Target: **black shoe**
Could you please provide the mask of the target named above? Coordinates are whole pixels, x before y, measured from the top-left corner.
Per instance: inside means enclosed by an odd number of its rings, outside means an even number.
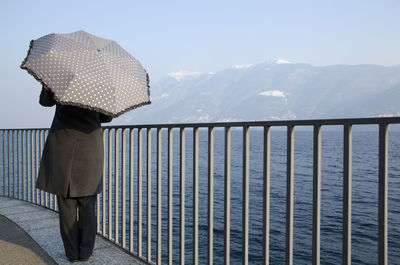
[[[69,262],[74,263],[75,262],[77,262],[81,259],[75,258],[70,258],[68,257]]]
[[[84,262],[89,260],[90,256],[88,257],[80,257],[79,260],[80,261]]]

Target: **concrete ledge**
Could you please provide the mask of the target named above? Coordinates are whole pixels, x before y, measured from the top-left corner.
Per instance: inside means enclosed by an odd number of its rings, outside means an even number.
[[[32,237],[43,250],[58,264],[71,264],[66,258],[59,230],[59,225],[58,214],[55,212],[28,202],[0,196],[0,214],[8,218],[16,224]],[[93,255],[87,262],[78,262],[75,264],[118,264],[125,265],[135,264],[143,265],[147,263],[127,253],[119,247],[97,235]]]

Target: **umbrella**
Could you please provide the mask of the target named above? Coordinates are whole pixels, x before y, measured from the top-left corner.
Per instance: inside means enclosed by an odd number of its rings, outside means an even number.
[[[98,111],[113,117],[116,117],[130,110],[150,103],[149,81],[147,72],[143,69],[142,64],[114,41],[98,37],[83,31],[79,31],[69,34],[48,34],[36,40],[31,41],[27,56],[20,66],[26,70],[38,80],[46,89],[50,89],[54,94],[55,100],[60,104],[77,106]]]

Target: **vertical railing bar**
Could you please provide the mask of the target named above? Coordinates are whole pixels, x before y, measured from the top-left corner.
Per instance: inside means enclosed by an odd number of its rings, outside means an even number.
[[[31,130],[30,152],[31,156],[30,157],[30,162],[31,166],[30,171],[31,175],[30,173],[31,189],[31,202],[34,203],[34,180],[33,182],[34,176],[34,130]]]
[[[288,124],[287,129],[287,174],[286,197],[286,264],[291,265],[293,264],[293,216],[294,212],[293,208],[294,204],[294,126]]]
[[[199,174],[199,127],[194,127],[193,130],[193,264],[197,265],[199,261],[198,260],[198,239],[199,241],[198,228],[199,219],[198,208],[199,203],[198,200],[198,186],[199,186],[198,182]]]
[[[168,264],[171,265],[173,264],[173,130],[170,126],[168,129]]]
[[[379,180],[378,203],[378,265],[384,265],[388,264],[388,124],[380,124],[379,127]]]
[[[12,189],[13,191],[13,198],[16,198],[16,181],[15,158],[15,134],[16,130],[12,130],[12,154],[11,152],[12,158],[12,167],[13,175],[12,173],[13,181]]]
[[[263,265],[269,265],[269,244],[270,222],[270,126],[264,126],[263,161]]]
[[[115,176],[114,185],[115,189],[115,193],[114,197],[115,199],[115,210],[114,208],[115,214],[115,241],[118,245],[120,243],[119,240],[119,170],[120,172],[119,165],[119,156],[120,158],[119,149],[119,137],[120,131],[119,129],[115,129],[114,144],[115,142],[114,148],[115,152],[114,166]]]
[[[214,195],[214,127],[209,127],[208,130],[208,253],[207,251],[208,259],[208,265],[213,265],[213,227],[214,209],[213,205]]]
[[[97,226],[97,231],[95,231],[99,234],[102,234],[100,218],[100,198],[101,194],[99,192],[96,197],[96,210]],[[50,198],[52,198],[51,196]],[[51,205],[51,202],[50,203]]]
[[[103,144],[104,148],[103,161],[103,177],[102,179],[103,183],[102,190],[103,188],[102,195],[102,235],[105,236],[106,236],[106,181],[105,183],[106,175],[106,161],[107,163],[106,156],[106,142],[107,144],[106,132],[110,130],[106,129],[103,129]]]
[[[34,188],[33,177],[34,165],[33,161],[34,153],[33,155],[34,149],[34,130],[30,130],[29,141],[29,151],[28,149],[29,157],[29,162],[28,160],[29,168],[29,177],[30,185],[28,188],[28,189],[30,192],[30,202],[34,203]]]
[[[130,215],[129,219],[130,225],[129,223],[130,227],[129,232],[130,232],[129,239],[129,249],[132,254],[134,251],[133,245],[134,235],[134,204],[134,129],[130,129],[130,135],[129,139],[130,143],[130,147],[129,150],[130,154],[129,179],[129,192],[130,200],[129,198],[130,204],[129,202],[130,209],[129,211]]]
[[[180,128],[180,264],[185,264],[185,127],[181,127],[183,128]]]
[[[25,168],[26,170],[25,161],[25,151],[26,153],[25,144],[25,140],[24,142],[25,137],[24,136],[25,130],[21,130],[21,160],[22,164],[21,167],[22,181],[22,185],[21,190],[22,188],[22,200],[24,200],[26,199],[25,194]]]
[[[39,164],[40,166],[40,163],[42,156],[44,148],[46,132],[47,131],[43,130],[42,135],[42,141],[40,155],[40,159]],[[48,197],[50,193],[46,192],[44,193],[45,195],[45,204],[47,208],[50,208],[49,201]]]
[[[351,265],[351,223],[352,201],[352,126],[349,124],[344,125],[344,126],[344,156],[343,163],[344,161],[343,172],[344,176],[343,177],[343,224],[342,247],[342,265]]]
[[[15,198],[15,174],[16,176],[15,171],[15,147],[14,140],[15,130],[12,130],[11,139],[11,147],[12,165],[12,177],[13,181],[12,188],[12,197]]]
[[[43,148],[42,146],[43,142],[43,138],[44,132],[45,131],[41,130],[39,132],[39,148],[38,161],[38,165],[40,165],[41,156]],[[42,207],[43,205],[44,197],[45,195],[45,204],[44,206],[47,207],[47,196],[41,189],[40,192],[40,199]]]
[[[162,229],[161,231],[162,205],[162,172],[162,130],[161,128],[157,128],[157,264],[161,265],[161,242],[162,236],[161,238]]]
[[[3,156],[4,161],[7,160],[7,162],[4,162],[4,179],[4,183],[8,183],[6,184],[8,185],[4,184],[4,195],[5,197],[7,192],[7,196],[10,196],[10,190],[9,192],[10,186],[10,180],[9,173],[10,169],[9,165],[10,157],[9,159],[10,153],[9,149],[8,151],[10,145],[9,142],[10,142],[8,138],[9,138],[9,134],[8,130],[4,130],[4,134],[5,133],[8,135],[5,137],[5,142],[7,146],[6,154]],[[5,170],[6,166],[7,163],[7,170]],[[4,158],[7,156],[7,159]],[[6,178],[7,180],[6,182],[5,180]],[[6,176],[7,174],[7,178]]]
[[[122,247],[126,249],[126,135],[127,129],[123,129],[122,134],[122,196],[121,201],[122,199]]]
[[[11,131],[12,134],[12,130],[7,130],[7,142],[8,158],[7,164],[8,172],[8,195],[10,198],[11,194],[11,178],[10,161],[10,156],[11,152],[10,147],[11,149],[10,140],[10,131]]]
[[[38,203],[37,198],[37,194],[35,186],[36,178],[36,156],[36,136],[37,132],[36,130],[32,130],[32,144],[31,142],[32,148],[32,158],[31,156],[32,162],[32,174],[31,178],[32,190],[32,202],[36,204]]]
[[[19,188],[20,182],[20,163],[19,158],[20,154],[19,149],[20,149],[19,138],[19,130],[14,131],[16,132],[16,168],[16,198],[19,199],[20,199],[20,186]]]
[[[5,167],[6,169],[5,164],[5,132],[7,131],[3,130],[2,131],[2,140],[3,144],[2,148],[3,158],[3,196],[6,196],[6,172]]]
[[[112,151],[113,149],[112,144],[113,146],[112,139],[112,134],[113,130],[110,129],[108,133],[108,238],[112,240],[113,239],[112,234]],[[116,132],[114,129],[114,134],[116,134]]]
[[[100,193],[98,193],[96,197],[96,209],[97,227],[97,233],[102,234],[102,229],[100,219],[100,199],[102,194]],[[103,166],[102,183],[102,190],[104,190],[104,151],[105,147],[104,142],[104,130],[102,130],[102,134],[103,154]],[[51,205],[51,202],[50,203]]]
[[[151,128],[147,128],[147,260],[150,264],[151,260],[151,223],[152,225],[151,218]]]
[[[19,182],[20,174],[19,157],[19,130],[16,130],[15,132],[17,140],[16,138],[16,197],[14,197],[18,199],[20,198],[19,195],[20,190],[19,188],[20,180]]]
[[[224,199],[225,197],[224,204],[224,260],[224,264],[226,265],[230,264],[230,206],[231,208],[230,201],[230,193],[231,171],[231,127],[225,127],[225,132],[224,157],[225,155],[224,164]]]
[[[8,133],[7,137],[8,145],[8,196],[11,197],[11,169],[10,169],[12,161],[11,157],[12,151],[11,153],[12,143],[12,138],[13,130],[9,130]],[[11,136],[11,141],[10,142],[10,138]],[[11,131],[11,135],[10,134]]]
[[[313,265],[320,265],[320,222],[321,200],[321,125],[319,124],[314,125],[313,142],[313,229],[312,254]]]
[[[19,199],[20,199],[20,179],[20,163],[19,159],[20,153],[19,148],[20,150],[19,135],[20,130],[16,130],[16,150],[16,182],[17,180],[16,187],[16,198]]]
[[[21,199],[20,194],[20,180],[21,176],[20,167],[20,134],[20,130],[18,130],[16,131],[17,135],[17,198],[20,199]]]
[[[248,264],[248,246],[249,240],[248,236],[249,230],[249,127],[244,125],[243,130],[243,169],[242,188],[242,264]]]
[[[30,181],[29,177],[30,169],[29,157],[30,151],[29,153],[30,149],[29,139],[30,131],[28,130],[26,130],[25,135],[26,147],[25,151],[26,161],[26,196],[26,200],[29,201],[30,186],[29,185]]]
[[[138,207],[137,211],[138,221],[138,232],[137,236],[138,240],[138,256],[141,257],[142,255],[142,128],[139,128],[138,131],[138,192]]]
[[[37,175],[38,177],[40,158],[39,160],[40,152],[41,130],[37,130],[36,137],[36,142],[35,159],[35,164],[36,168],[35,173],[36,173],[35,178],[35,182],[37,179]],[[37,204],[39,204],[39,199],[40,201],[40,205],[42,205],[42,201],[41,194],[42,191],[36,188]]]
[[[20,130],[16,130],[16,138],[17,136],[16,143],[16,175],[17,177],[16,182],[17,180],[16,187],[16,197],[17,199],[21,199],[20,194],[20,188],[21,182],[20,180],[21,176],[20,157],[21,154],[20,149],[21,148],[20,143]]]

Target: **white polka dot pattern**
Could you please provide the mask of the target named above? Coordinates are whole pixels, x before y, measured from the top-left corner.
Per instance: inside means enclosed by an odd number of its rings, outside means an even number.
[[[150,104],[147,74],[140,63],[114,41],[98,37],[82,31],[68,34],[49,34],[31,42],[31,46],[27,56],[20,68],[24,68],[46,87],[53,91],[57,102],[61,104],[74,105],[92,109],[116,117],[127,111],[146,104]]]

